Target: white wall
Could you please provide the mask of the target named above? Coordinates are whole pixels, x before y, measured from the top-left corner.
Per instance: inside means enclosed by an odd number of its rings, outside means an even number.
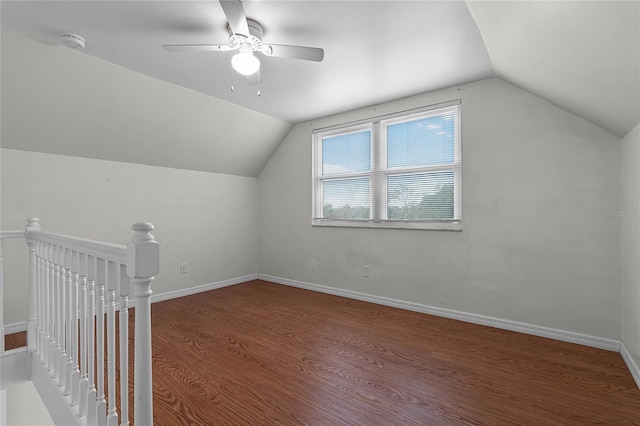
[[[640,366],[640,124],[622,140],[622,200],[620,212],[622,247],[622,341],[637,366]]]
[[[611,339],[620,339],[620,230],[618,221],[605,216],[605,210],[620,208],[619,138],[543,100],[498,79],[490,79],[298,125],[292,129],[260,175],[258,183],[258,257],[260,274],[521,322]],[[463,176],[463,232],[311,227],[311,135],[312,129],[454,99],[462,98]],[[371,266],[371,278],[361,277],[362,264]],[[317,260],[317,270],[310,271],[309,260]]]
[[[155,294],[256,274],[257,270],[257,178],[192,171],[7,149],[1,149],[1,229],[23,229],[29,216],[39,216],[43,230],[126,244],[132,234],[129,226],[138,221],[151,221],[156,227],[154,234],[160,245],[160,272],[152,287]],[[23,241],[14,240],[6,243],[4,323],[13,323],[26,320],[27,297],[26,288],[26,247]],[[188,274],[178,274],[181,261],[188,264]]]

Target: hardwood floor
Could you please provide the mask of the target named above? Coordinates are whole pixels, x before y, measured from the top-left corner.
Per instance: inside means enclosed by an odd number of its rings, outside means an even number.
[[[5,350],[8,350],[26,346],[26,331],[15,333],[9,334],[4,336],[5,342]]]
[[[401,310],[260,281],[255,281],[152,305],[153,339],[154,421],[156,425],[457,425],[527,425],[640,424],[640,392],[618,353]]]

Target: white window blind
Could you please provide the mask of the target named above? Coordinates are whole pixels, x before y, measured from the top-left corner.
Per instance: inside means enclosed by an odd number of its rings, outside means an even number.
[[[461,163],[460,112],[459,101],[450,106],[421,109],[314,132],[313,166],[313,198],[314,202],[312,224],[328,226],[359,226],[434,229],[460,229],[461,217]]]

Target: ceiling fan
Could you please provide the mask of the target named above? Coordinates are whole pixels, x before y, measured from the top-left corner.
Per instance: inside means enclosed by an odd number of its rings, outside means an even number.
[[[224,45],[208,44],[179,44],[162,46],[169,51],[239,51],[232,57],[232,66],[239,73],[247,76],[253,74],[259,70],[260,62],[253,52],[257,52],[269,56],[299,59],[320,62],[325,57],[323,48],[272,44],[263,44],[262,39],[264,32],[263,28],[257,21],[247,18],[241,0],[219,0],[228,21],[229,43]]]

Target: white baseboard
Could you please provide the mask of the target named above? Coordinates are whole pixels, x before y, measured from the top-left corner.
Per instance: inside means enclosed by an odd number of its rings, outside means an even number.
[[[640,368],[631,355],[623,342],[622,341],[620,351],[621,355],[633,377],[639,389],[640,389]]]
[[[27,324],[26,320],[21,322],[13,323],[4,325],[4,334],[6,335],[20,332],[28,330],[27,329]]]
[[[621,346],[620,341],[616,340],[556,329],[483,315],[448,309],[395,299],[351,291],[262,274],[258,274],[258,279],[305,289],[398,308],[483,325],[524,333],[587,346],[594,347],[611,351],[620,352]]]
[[[206,284],[179,290],[166,292],[157,294],[152,294],[151,298],[151,303],[155,303],[195,294],[220,288],[238,284],[258,279],[258,274],[252,274],[250,275],[244,276]],[[135,307],[135,297],[132,297],[129,301],[128,307]]]
[[[258,279],[258,274],[249,275],[197,286],[179,290],[156,294],[152,294],[151,298],[151,303],[155,303],[199,293],[225,287],[242,283]],[[27,321],[13,323],[4,325],[4,329],[5,335],[25,331],[27,330]],[[131,297],[129,300],[128,307],[135,307],[135,297]],[[116,309],[119,310],[119,302],[116,302]]]
[[[238,284],[257,279],[354,299],[409,310],[463,321],[483,325],[579,344],[617,352],[621,352],[621,341],[535,325],[493,317],[421,304],[330,287],[294,280],[262,274],[253,274],[235,278],[174,291],[151,295],[151,303],[159,302]],[[26,330],[26,322],[19,322],[5,325],[5,334],[10,334]],[[640,379],[640,371],[626,351],[626,364],[635,366],[635,370],[629,367],[638,383]],[[130,308],[135,306],[135,298],[130,298],[129,303]],[[625,357],[625,353],[621,354]]]
[[[262,274],[249,275],[184,289],[151,295],[151,303],[155,303],[234,285],[258,279],[295,287],[398,308],[497,328],[569,342],[616,352],[620,352],[637,385],[640,389],[640,369],[623,343],[617,340],[588,335],[493,317],[421,304],[347,290]],[[5,334],[10,334],[27,330],[27,321],[4,325]],[[129,301],[129,306],[135,307],[135,297]]]

